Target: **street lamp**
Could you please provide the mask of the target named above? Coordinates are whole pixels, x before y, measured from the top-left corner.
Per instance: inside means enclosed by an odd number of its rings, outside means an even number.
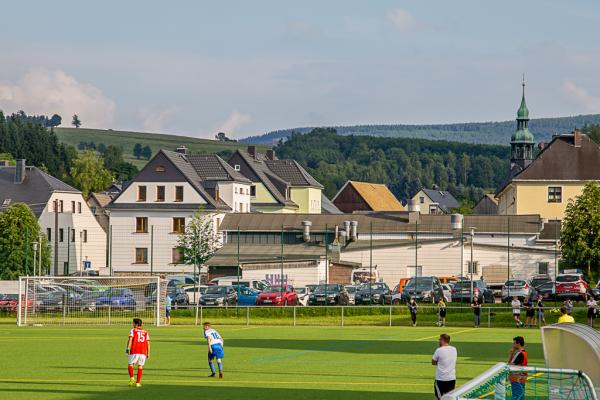
[[[33,243],[33,251],[34,255],[33,260],[33,274],[35,277],[36,273],[36,265],[38,246],[38,242],[36,241],[34,242]]]

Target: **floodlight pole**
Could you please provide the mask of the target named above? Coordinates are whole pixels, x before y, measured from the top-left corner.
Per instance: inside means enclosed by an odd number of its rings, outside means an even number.
[[[471,227],[470,228],[470,258],[470,271],[471,291],[471,300],[473,299],[474,291],[473,272],[474,268],[473,259],[473,245],[475,230],[475,228]]]

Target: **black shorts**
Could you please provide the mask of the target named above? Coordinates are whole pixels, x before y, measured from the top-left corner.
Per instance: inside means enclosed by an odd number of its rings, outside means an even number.
[[[587,313],[587,317],[590,318],[596,318],[596,309],[592,308],[589,308]]]
[[[513,312],[513,316],[515,317],[519,316],[520,318],[520,313],[517,313]]]
[[[445,318],[446,316],[446,310],[441,310],[439,311],[439,315],[441,318]]]
[[[531,309],[532,310],[527,310],[526,313],[526,317],[534,317],[535,315],[535,310]]]
[[[435,380],[434,385],[434,393],[436,397],[441,399],[443,395],[448,393],[455,389],[456,380],[448,381],[443,381]]]
[[[167,309],[166,312],[166,317],[169,318],[170,316],[170,310]]]

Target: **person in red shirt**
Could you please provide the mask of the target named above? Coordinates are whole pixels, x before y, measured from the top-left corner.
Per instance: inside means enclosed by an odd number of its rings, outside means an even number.
[[[138,318],[133,318],[133,329],[130,331],[126,349],[126,354],[128,354],[128,369],[130,378],[129,385],[134,386],[141,387],[141,379],[144,365],[149,356],[150,344],[150,340],[148,332],[141,328],[142,324],[142,320]],[[134,380],[134,366],[136,363],[138,367],[137,376],[137,380]]]
[[[508,364],[517,366],[526,367],[528,364],[528,357],[525,348],[525,342],[523,337],[518,336],[513,339],[513,345],[509,353]],[[525,400],[525,385],[527,381],[527,372],[523,371],[515,371],[510,373],[509,378],[510,384],[511,382],[512,399],[517,400]]]

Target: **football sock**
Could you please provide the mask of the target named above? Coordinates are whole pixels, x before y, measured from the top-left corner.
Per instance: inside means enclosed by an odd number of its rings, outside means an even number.
[[[137,375],[137,379],[136,383],[140,383],[141,382],[142,372],[143,374],[143,369],[138,367]]]
[[[210,362],[208,363],[211,371],[214,375],[215,371],[214,365],[212,361],[208,361]]]
[[[218,362],[218,368],[220,373],[222,373],[222,362]]]
[[[133,378],[134,374],[134,369],[132,365],[129,365],[128,368],[130,378]]]

